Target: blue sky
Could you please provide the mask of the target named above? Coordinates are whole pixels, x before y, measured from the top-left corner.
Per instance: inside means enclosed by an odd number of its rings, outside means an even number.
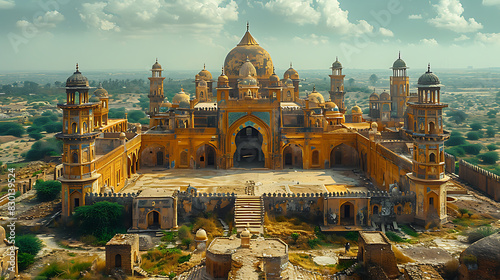
[[[250,32],[270,54],[277,69],[286,69],[291,61],[296,69],[327,69],[337,56],[347,69],[388,69],[400,51],[410,68],[423,70],[430,61],[435,68],[496,67],[500,65],[500,0],[261,0],[97,0],[0,0],[0,71],[73,71],[75,62],[79,62],[82,70],[148,70],[157,56],[164,69],[180,70],[201,69],[205,62],[208,69],[220,69],[226,55],[239,41],[246,29],[246,22],[250,21]]]

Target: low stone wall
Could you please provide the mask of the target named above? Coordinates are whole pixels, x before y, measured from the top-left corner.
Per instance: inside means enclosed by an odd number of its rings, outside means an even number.
[[[200,215],[203,213],[207,213],[212,212],[217,214],[219,218],[224,218],[229,213],[235,213],[233,211],[236,198],[236,194],[232,193],[197,193],[195,190],[191,192],[181,192],[177,193],[178,204],[178,223],[185,222],[192,218]]]
[[[494,174],[475,165],[469,163],[463,160],[460,160],[459,165],[459,177],[463,180],[470,184],[475,188],[485,193],[491,197],[496,201],[500,201],[500,176]]]

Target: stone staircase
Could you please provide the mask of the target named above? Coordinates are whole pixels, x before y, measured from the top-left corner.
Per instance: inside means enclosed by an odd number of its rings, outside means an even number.
[[[246,228],[253,234],[259,234],[263,233],[264,204],[261,196],[252,196],[246,195],[244,196],[237,196],[235,203],[235,212],[234,217],[235,227],[238,233],[242,231]]]
[[[139,277],[148,277],[148,273],[141,268],[137,266],[133,268],[134,272],[135,275]]]

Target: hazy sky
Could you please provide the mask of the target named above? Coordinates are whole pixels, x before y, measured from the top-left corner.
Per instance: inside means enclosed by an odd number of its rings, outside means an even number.
[[[250,32],[271,55],[277,69],[286,69],[291,60],[295,69],[328,69],[336,55],[346,68],[367,69],[385,69],[390,68],[400,50],[410,69],[423,71],[429,61],[435,68],[500,67],[500,0],[259,0],[99,0],[0,0],[0,72],[39,70],[73,71],[75,62],[79,62],[81,70],[148,70],[157,56],[164,69],[178,70],[201,69],[206,62],[208,69],[220,69],[226,55],[240,40],[246,29],[246,22],[250,21]]]

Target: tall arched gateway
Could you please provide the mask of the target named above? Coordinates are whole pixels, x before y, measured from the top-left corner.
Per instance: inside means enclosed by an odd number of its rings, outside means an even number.
[[[251,126],[247,126],[238,132],[235,138],[236,151],[234,152],[233,159],[233,167],[254,168],[265,167],[265,158],[264,154],[262,150],[263,136],[258,130]]]

